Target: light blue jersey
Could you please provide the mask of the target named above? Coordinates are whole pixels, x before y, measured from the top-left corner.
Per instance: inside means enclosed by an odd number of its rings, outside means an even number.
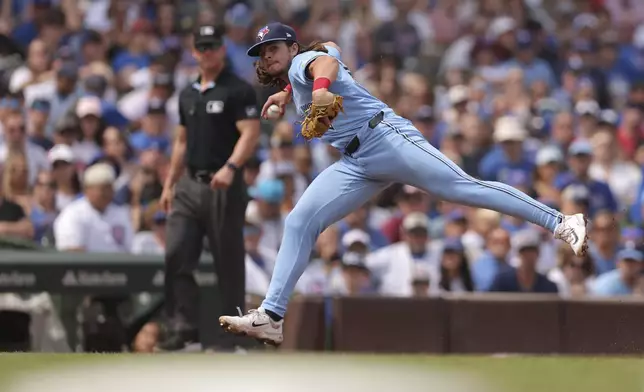
[[[284,231],[271,282],[262,308],[281,316],[285,314],[288,301],[299,278],[309,264],[310,255],[319,234],[332,224],[361,206],[392,183],[397,182],[415,186],[441,199],[451,202],[498,211],[505,214],[518,217],[554,231],[562,217],[560,213],[532,199],[523,193],[504,183],[481,181],[470,176],[431,145],[409,120],[399,116],[390,108],[356,83],[341,61],[337,79],[330,87],[331,92],[343,96],[346,113],[339,115],[333,122],[334,128],[328,130],[322,139],[343,152],[341,158],[317,176],[305,191],[285,220]],[[316,57],[330,55],[339,60],[337,49],[329,48],[330,53],[306,52],[295,57],[289,70],[289,77],[293,90],[293,98],[299,114],[303,115],[311,103],[312,81],[305,76],[306,66]],[[579,233],[581,239],[586,233]]]
[[[337,59],[340,66],[336,80],[331,84],[329,91],[343,97],[344,113],[340,113],[333,122],[333,127],[326,132],[322,140],[341,150],[347,145],[360,129],[374,116],[388,106],[372,95],[354,80],[348,68],[341,62],[338,50],[332,47],[326,46],[329,53],[310,51],[297,55],[292,61],[288,74],[293,91],[293,100],[299,115],[303,118],[306,111],[311,106],[313,80],[307,77],[305,72],[308,65],[316,58],[322,56],[331,56]]]

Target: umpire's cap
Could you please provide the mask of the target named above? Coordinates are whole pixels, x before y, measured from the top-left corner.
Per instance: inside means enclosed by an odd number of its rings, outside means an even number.
[[[223,36],[224,38],[224,32],[222,27],[217,25],[201,25],[193,31],[194,46],[198,49],[201,47],[209,47],[218,48],[224,44]]]
[[[256,35],[256,43],[252,47],[248,49],[247,54],[252,57],[258,57],[261,45],[268,42],[281,41],[297,41],[295,31],[289,26],[277,22],[275,23],[271,23],[261,28]]]

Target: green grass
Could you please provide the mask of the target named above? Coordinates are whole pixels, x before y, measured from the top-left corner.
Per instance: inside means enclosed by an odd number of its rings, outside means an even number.
[[[644,361],[636,358],[586,357],[539,357],[517,356],[502,357],[478,356],[414,356],[318,354],[271,354],[264,355],[253,354],[246,356],[235,356],[235,361],[239,361],[239,367],[252,362],[257,358],[264,358],[268,355],[275,361],[293,361],[301,364],[310,359],[333,363],[339,360],[356,361],[362,364],[395,364],[434,371],[439,373],[447,371],[463,372],[479,376],[494,386],[495,391],[520,392],[637,392],[644,392]],[[181,355],[158,355],[154,356],[140,355],[46,354],[0,354],[0,392],[11,378],[24,373],[34,375],[41,369],[51,370],[80,364],[103,363],[107,364],[121,362],[126,357],[135,362],[146,362],[167,361],[169,369],[177,362],[188,361],[210,362],[215,368],[218,361],[232,356],[191,354]]]

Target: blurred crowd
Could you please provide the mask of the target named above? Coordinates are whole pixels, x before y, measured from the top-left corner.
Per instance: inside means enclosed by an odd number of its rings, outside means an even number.
[[[309,266],[296,289],[303,294],[426,296],[475,291],[544,292],[568,296],[644,294],[643,218],[644,116],[644,2],[640,0],[257,0],[253,1],[181,0],[2,0],[0,12],[0,152],[1,174],[0,235],[27,238],[62,250],[164,254],[166,216],[157,203],[167,171],[173,130],[178,121],[177,93],[198,76],[190,45],[192,28],[202,23],[224,23],[229,68],[256,85],[253,59],[245,55],[259,28],[275,19],[293,26],[302,41],[335,41],[342,49],[342,59],[360,83],[414,124],[432,144],[474,177],[507,183],[568,214],[583,212],[590,218],[590,251],[586,257],[577,257],[549,233],[529,223],[490,211],[441,202],[416,188],[395,183],[364,206],[321,233]],[[316,175],[339,158],[339,152],[317,140],[304,142],[291,108],[281,122],[264,121],[261,148],[243,170],[251,200],[246,214],[247,292],[261,297],[267,289],[286,216]],[[258,87],[258,94],[266,98],[272,91]]]

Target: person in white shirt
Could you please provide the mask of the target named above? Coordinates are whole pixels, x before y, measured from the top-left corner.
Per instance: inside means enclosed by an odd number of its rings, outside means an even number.
[[[165,255],[166,231],[166,226],[167,216],[165,212],[160,209],[156,203],[152,203],[146,210],[143,218],[149,230],[141,231],[135,234],[132,243],[131,253],[136,254]]]
[[[282,121],[276,125],[270,140],[271,148],[269,154],[269,158],[261,163],[258,179],[261,180],[274,179],[283,176],[288,176],[292,178],[293,191],[292,198],[292,203],[296,203],[299,199],[310,182],[301,173],[297,172],[294,162],[293,127],[288,121]]]
[[[429,224],[429,218],[423,213],[415,212],[407,215],[402,222],[402,241],[383,248],[371,254],[367,259],[367,267],[374,274],[379,287],[379,293],[383,295],[407,297],[414,295],[412,286],[416,265],[424,265],[435,278],[438,273],[439,258],[441,253],[440,243],[431,241],[428,234]],[[434,278],[430,279],[431,287],[427,289],[432,293],[436,293],[438,280]]]
[[[34,186],[37,175],[40,171],[45,171],[49,170],[49,164],[45,150],[41,147],[27,140],[25,120],[21,112],[9,112],[4,123],[4,140],[0,147],[0,164],[4,163],[8,155],[10,150],[20,151],[26,156],[29,169],[28,177],[30,186]]]
[[[178,105],[178,94],[174,93],[174,81],[171,74],[163,73],[156,73],[150,76],[151,83],[133,91],[127,94],[120,99],[117,104],[117,108],[126,118],[132,122],[139,122],[147,113],[149,100],[157,99],[165,103],[168,120],[166,130],[168,136],[179,122]]]
[[[634,202],[637,195],[637,191],[642,179],[641,169],[638,166],[631,162],[619,160],[618,155],[619,149],[615,139],[615,134],[608,131],[601,131],[594,134],[590,140],[593,147],[593,161],[589,169],[589,176],[594,180],[607,183],[618,202],[621,208],[626,208]]]
[[[50,48],[47,48],[45,42],[39,39],[35,39],[29,45],[26,64],[16,69],[11,75],[9,82],[9,89],[13,94],[22,90],[27,86],[53,78],[53,72],[49,71],[51,64],[51,57]]]
[[[339,231],[337,225],[332,225],[321,233],[317,240],[314,251],[316,254],[296,284],[296,292],[300,294],[311,295],[324,295],[331,294],[333,287],[337,287],[336,283],[341,277],[341,257],[338,252],[338,239]]]
[[[244,229],[244,242],[246,253],[245,259],[246,273],[246,289],[247,293],[261,296],[263,297],[266,293],[275,262],[277,254],[275,250],[260,245],[261,239],[263,234],[261,218],[257,209],[247,209],[246,214],[246,223]]]
[[[131,222],[129,208],[122,206],[118,206],[112,203],[114,191],[113,186],[116,177],[113,169],[109,164],[99,163],[88,168],[83,175],[84,198],[76,200],[64,208],[54,223],[54,235],[57,249],[61,251],[69,251],[95,253],[125,253],[130,252],[134,233]]]
[[[52,175],[56,188],[56,209],[60,211],[72,202],[81,196],[80,182],[76,170],[75,165],[76,159],[73,151],[68,145],[62,144],[57,144],[48,152],[48,160],[52,167]]]

